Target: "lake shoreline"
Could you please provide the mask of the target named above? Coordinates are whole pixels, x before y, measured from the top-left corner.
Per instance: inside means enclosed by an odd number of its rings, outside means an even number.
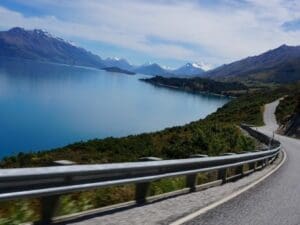
[[[212,112],[205,117],[190,121],[184,124],[178,125],[174,125],[166,127],[163,128],[158,130],[141,132],[118,136],[112,135],[114,136],[109,136],[98,138],[97,137],[93,138],[83,139],[76,141],[63,145],[47,149],[32,150],[24,151],[20,151],[11,155],[4,156],[0,157],[0,163],[4,158],[18,157],[19,154],[36,154],[40,153],[56,151],[59,149],[74,145],[81,143],[85,143],[96,140],[101,141],[112,138],[114,139],[118,139],[127,138],[133,136],[146,135],[150,135],[156,133],[163,132],[164,130],[176,128],[181,128],[188,125],[192,123],[194,123],[200,120],[205,120],[205,118],[215,113],[218,109],[217,109],[213,112]],[[209,95],[213,95],[214,94],[208,93],[199,93],[189,92],[193,94]],[[215,94],[215,96],[224,97],[229,98],[229,96]],[[178,89],[175,90],[182,91],[184,90]],[[222,107],[228,103],[229,102],[225,103]],[[231,97],[233,98],[231,99],[235,98],[237,97]]]
[[[144,79],[139,79],[140,81],[148,83],[155,86],[168,88],[173,89],[175,89],[181,91],[195,94],[199,94],[210,95],[222,97],[230,98],[234,99],[238,97],[235,96],[220,94],[216,93],[207,91],[193,91],[184,89],[176,86],[168,85],[160,83],[153,83],[148,81]]]
[[[59,148],[79,142],[110,137],[124,137],[143,133],[158,132],[166,128],[182,126],[196,120],[203,118],[212,113],[231,99],[204,93],[189,93],[178,90],[158,89],[142,82],[138,78],[147,78],[148,76],[138,74],[134,76],[114,75],[108,72],[101,70],[43,62],[37,62],[30,60],[20,60],[13,58],[11,59],[1,59],[0,68],[0,79],[2,86],[0,98],[0,105],[2,109],[0,115],[0,123],[2,127],[0,147],[1,151],[0,158],[13,156],[17,156],[20,152],[27,153]],[[19,112],[25,112],[20,116]]]

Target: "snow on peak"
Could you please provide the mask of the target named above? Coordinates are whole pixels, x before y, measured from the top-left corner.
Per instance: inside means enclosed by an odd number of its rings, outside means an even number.
[[[188,67],[192,67],[193,65],[191,63],[187,63],[183,66]]]
[[[79,47],[78,46],[74,41],[66,41],[66,42],[75,47]]]
[[[192,65],[193,67],[203,69],[200,65],[196,63],[192,63]]]
[[[125,59],[117,57],[109,57],[105,59],[108,61],[127,61]]]
[[[163,68],[165,70],[169,70],[170,71],[175,69],[169,66],[163,65],[160,67]]]
[[[155,64],[154,63],[150,61],[147,62],[142,65],[147,66]]]
[[[196,62],[198,63],[193,63],[193,66],[197,68],[200,68],[205,71],[212,69],[212,66],[203,62]]]
[[[71,45],[75,47],[79,47],[75,44],[75,42],[63,39],[63,38],[56,36],[52,35],[51,33],[44,29],[34,29],[33,32],[38,35],[42,35],[46,37],[56,39],[57,41],[64,42]]]
[[[206,71],[211,69],[212,67],[211,65],[201,62],[195,62],[193,63],[186,63],[184,66],[187,68],[193,68],[191,67],[199,69]]]

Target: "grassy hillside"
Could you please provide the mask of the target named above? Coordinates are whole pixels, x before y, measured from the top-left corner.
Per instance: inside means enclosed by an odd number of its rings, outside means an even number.
[[[114,162],[137,161],[140,157],[151,156],[160,157],[165,159],[178,158],[185,158],[194,153],[201,153],[211,155],[217,155],[228,151],[232,152],[236,152],[250,149],[254,147],[251,139],[243,136],[238,127],[233,124],[225,122],[219,122],[212,120],[201,120],[184,126],[169,128],[159,132],[143,134],[119,138],[108,138],[101,140],[93,140],[86,142],[81,142],[69,145],[65,147],[49,151],[25,154],[20,153],[18,156],[6,158],[0,163],[1,167],[25,167],[49,165],[55,160],[66,159],[74,161],[78,163],[105,163]]]
[[[211,121],[226,122],[224,123],[235,124],[244,123],[256,125],[260,126],[263,125],[263,109],[264,104],[271,102],[282,96],[282,92],[278,92],[278,93],[266,91],[262,91],[258,93],[253,93],[245,95],[233,100],[220,109],[215,113],[207,117],[207,120]]]
[[[283,87],[272,90],[266,90],[255,93],[246,94],[233,100],[203,120],[199,120],[183,126],[168,128],[159,132],[147,133],[119,138],[96,139],[85,142],[79,142],[60,148],[47,151],[26,154],[20,153],[17,156],[4,158],[0,163],[0,167],[4,168],[21,167],[26,167],[50,165],[55,160],[67,159],[80,163],[103,163],[133,161],[137,161],[140,157],[151,156],[160,157],[164,159],[185,158],[192,154],[198,153],[202,154],[215,155],[223,154],[225,152],[235,152],[248,150],[254,147],[252,140],[242,135],[237,125],[243,122],[258,125],[263,125],[262,117],[263,105],[291,92],[294,90],[289,87]]]

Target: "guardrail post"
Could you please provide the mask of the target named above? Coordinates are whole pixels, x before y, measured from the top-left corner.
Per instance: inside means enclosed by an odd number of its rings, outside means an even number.
[[[266,158],[265,161],[265,166],[267,166],[271,163],[269,163],[269,158]]]
[[[266,165],[266,159],[265,159],[261,161],[262,168],[264,168]]]
[[[265,160],[261,160],[260,162],[261,168],[262,170],[265,166]]]
[[[54,196],[50,196],[42,197],[40,201],[41,201],[41,214],[40,221],[33,223],[36,225],[45,225],[50,224],[52,223],[52,219],[58,206],[59,202],[60,195],[52,195]],[[54,161],[52,165],[55,166],[60,166],[72,165],[77,164],[71,161],[65,160],[61,160],[57,161]],[[67,177],[66,176],[65,181],[69,182],[71,181],[71,177]]]
[[[278,159],[279,155],[279,152],[275,155],[274,160],[274,161]]]
[[[277,159],[278,158],[280,153],[279,152],[275,155],[275,159]]]
[[[256,162],[256,166],[255,170],[258,171],[256,170],[261,170],[263,167],[263,161],[261,160]]]
[[[254,172],[257,171],[260,163],[259,161],[255,161],[255,162],[249,164],[251,169],[253,166],[253,170]],[[258,150],[253,150],[255,151],[251,151],[254,152],[261,152]]]
[[[40,221],[33,223],[36,225],[45,225],[50,224],[52,223],[52,219],[58,206],[60,195],[55,195],[53,196],[49,196],[41,198],[41,216]]]
[[[219,169],[218,172],[218,180],[222,180],[222,184],[226,183],[227,179],[227,169]]]
[[[142,204],[146,203],[146,200],[147,196],[150,186],[150,182],[144,182],[142,183],[137,183],[135,186],[135,200],[137,204]],[[144,158],[140,158],[139,161],[155,161],[162,160],[161,158],[153,157],[142,157]]]
[[[222,180],[222,184],[226,183],[227,181],[227,169],[219,169],[218,172],[218,180]],[[224,153],[223,156],[226,156],[235,155],[235,153],[227,152],[228,153]]]
[[[192,175],[187,175],[186,178],[186,185],[190,190],[190,192],[194,192],[196,191],[197,181],[197,174],[190,174]],[[208,155],[202,154],[194,154],[189,157],[191,158],[201,158],[208,157]]]
[[[236,167],[236,174],[240,174],[243,178],[244,174],[244,165],[239,165],[241,166]],[[249,153],[246,151],[242,151],[242,152],[237,153],[240,154]]]
[[[278,157],[279,153],[275,155],[271,160],[271,164],[273,164],[276,160]]]
[[[244,168],[242,164],[241,166],[236,167],[236,174],[241,174],[239,175],[244,176],[244,170],[243,172]]]
[[[136,186],[135,199],[137,204],[141,204],[146,203],[146,199],[150,185],[150,183],[148,182],[144,183],[140,183],[136,184]]]
[[[269,138],[269,149],[271,149],[275,135],[274,131],[273,130],[272,137],[273,138]]]
[[[256,167],[256,163],[254,162],[250,163],[249,164],[249,170],[253,170],[253,173],[255,171]]]

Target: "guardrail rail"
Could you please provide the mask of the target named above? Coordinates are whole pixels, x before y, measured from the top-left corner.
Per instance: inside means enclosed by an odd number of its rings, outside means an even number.
[[[181,176],[186,176],[186,186],[192,191],[196,191],[197,181],[197,174],[205,172],[218,171],[218,175],[217,179],[224,183],[228,181],[228,177],[227,173],[229,168],[237,168],[240,177],[244,175],[243,165],[248,165],[248,171],[253,172],[257,169],[262,168],[275,160],[281,149],[281,143],[266,136],[245,125],[240,126],[246,130],[253,136],[266,144],[269,148],[262,151],[256,151],[239,154],[228,154],[221,156],[208,157],[204,155],[194,155],[193,158],[173,160],[161,160],[152,157],[143,159],[148,161],[121,163],[86,165],[71,165],[31,168],[5,169],[0,169],[0,201],[15,200],[21,198],[40,198],[42,203],[41,218],[40,224],[50,224],[60,195],[66,194],[74,192],[119,185],[130,184],[136,184],[136,189],[135,199],[137,203],[146,203],[147,193],[151,182],[166,178]]]

